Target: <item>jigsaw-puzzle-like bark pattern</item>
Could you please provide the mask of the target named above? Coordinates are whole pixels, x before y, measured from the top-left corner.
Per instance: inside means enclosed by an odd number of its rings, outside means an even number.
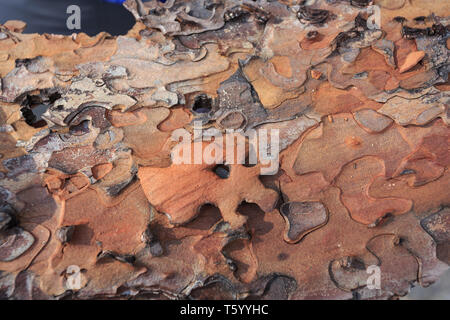
[[[24,33],[25,23],[11,20],[0,26],[0,299],[15,299],[387,299],[407,295],[412,285],[428,286],[439,278],[450,262],[449,86],[450,10],[447,0],[309,0],[305,1],[233,0],[154,1],[128,0],[123,4],[136,17],[136,25],[124,36],[74,34],[70,36]],[[250,165],[247,158],[233,163],[174,163],[172,155],[180,146],[173,133],[182,132],[190,137],[181,147],[214,151],[214,158],[225,154],[229,141],[241,137],[250,145],[248,133],[260,130],[279,132],[279,167],[270,175],[261,174],[264,164]],[[374,289],[367,283],[369,266],[379,266],[382,287]],[[213,132],[222,134],[225,145],[210,137]],[[199,125],[209,142],[196,135]]]

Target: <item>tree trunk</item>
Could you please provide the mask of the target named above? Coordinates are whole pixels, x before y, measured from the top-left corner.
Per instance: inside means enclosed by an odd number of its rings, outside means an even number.
[[[9,20],[0,29],[0,297],[7,299],[111,298],[204,299],[385,299],[407,295],[412,285],[428,286],[448,268],[450,235],[449,112],[449,13],[444,1],[321,1],[153,1],[127,0],[124,5],[136,17],[136,23],[126,36],[113,37],[105,33],[90,37],[82,33],[66,36],[22,33],[25,23]]]

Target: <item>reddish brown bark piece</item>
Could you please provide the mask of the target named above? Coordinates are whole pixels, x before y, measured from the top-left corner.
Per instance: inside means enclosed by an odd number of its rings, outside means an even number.
[[[422,141],[417,150],[405,159],[406,160],[404,164],[398,171],[402,174],[413,174],[413,180],[410,182],[412,186],[416,187],[428,183],[441,177],[448,166],[450,162],[450,154],[447,146],[449,145],[450,137],[450,131],[447,131],[448,134],[443,136],[439,135],[434,135],[426,136]]]
[[[352,218],[361,223],[370,224],[375,222],[387,214],[403,214],[409,211],[412,206],[412,201],[404,199],[392,198],[377,199],[369,196],[369,187],[375,177],[380,176],[385,177],[385,170],[382,161],[375,158],[365,157],[354,161],[346,165],[342,170],[339,176],[336,180],[336,185],[341,189],[342,193],[341,198],[343,203],[348,209]]]
[[[286,229],[284,237],[284,240],[289,243],[294,243],[298,242],[308,233],[326,224],[328,217],[327,209],[319,202],[286,202],[281,206],[280,211],[286,222]]]
[[[392,175],[400,164],[401,160],[410,152],[410,148],[396,127],[391,127],[382,133],[377,135],[368,133],[364,130],[356,123],[351,114],[342,114],[333,116],[333,122],[326,121],[318,128],[310,132],[299,149],[297,158],[293,167],[297,174],[302,174],[310,172],[321,171],[329,182],[334,179],[344,165],[354,159],[366,156],[377,156],[385,160],[386,170],[386,174],[388,177]]]
[[[139,110],[139,118],[145,115],[146,122],[141,122],[141,120],[137,123],[133,123],[133,125],[125,125],[123,128],[125,139],[124,137],[124,142],[133,150],[135,155],[140,158],[149,159],[158,155],[169,136],[169,134],[158,130],[157,125],[168,117],[171,112],[165,108],[156,108],[154,109],[147,109]]]
[[[381,132],[392,124],[393,120],[380,114],[375,111],[370,109],[364,109],[354,113],[354,118],[363,128],[369,132],[376,133]]]
[[[421,51],[417,51],[409,53],[406,57],[405,60],[399,67],[399,72],[402,73],[408,71],[417,65],[418,62],[422,60],[425,55],[425,52]]]
[[[446,208],[422,220],[421,223],[425,229],[433,238],[436,241],[437,245],[436,253],[438,258],[446,263],[450,263],[450,251],[449,253],[450,232],[448,231],[450,226],[450,213],[448,208]]]
[[[92,171],[93,177],[98,180],[104,177],[112,170],[113,166],[111,163],[106,163],[104,164],[99,164],[95,166],[91,169]]]
[[[330,265],[330,273],[334,281],[345,290],[351,291],[360,288],[360,294],[366,294],[370,293],[375,296],[382,294],[382,291],[377,291],[376,284],[369,281],[366,270],[368,265],[376,266],[380,267],[381,281],[387,281],[381,274],[388,274],[395,269],[402,279],[409,278],[415,278],[419,273],[420,263],[407,247],[402,242],[403,240],[395,234],[381,234],[374,237],[368,241],[366,248],[368,252],[365,253],[367,262],[358,257],[346,257],[333,261]],[[390,284],[384,288],[385,294],[388,292],[397,292],[401,295],[406,294],[409,289],[409,285],[407,281],[401,281],[394,283],[390,282]],[[371,285],[375,287],[365,292],[362,289]]]
[[[240,226],[245,222],[244,218],[235,211],[242,201],[256,203],[265,211],[272,210],[279,196],[275,191],[265,188],[258,179],[260,170],[259,166],[248,168],[241,165],[229,165],[229,178],[223,179],[214,172],[216,165],[196,165],[174,164],[168,168],[157,168],[143,167],[139,169],[138,176],[149,200],[158,210],[167,214],[172,224],[176,225],[185,223],[195,218],[201,205],[211,203],[219,208],[224,219],[234,227]],[[176,181],[176,186],[172,184]]]
[[[56,246],[50,258],[50,265],[43,275],[47,292],[54,294],[61,294],[64,290],[66,284],[61,275],[72,264],[88,271],[84,276],[83,287],[88,284],[87,290],[92,290],[93,294],[102,288],[107,288],[121,278],[123,282],[137,275],[140,271],[132,266],[124,267],[118,262],[112,259],[101,262],[97,262],[97,256],[103,252],[113,252],[118,255],[134,255],[145,245],[141,240],[141,235],[145,230],[148,220],[148,208],[146,200],[139,186],[134,184],[123,194],[114,200],[102,199],[95,190],[90,188],[67,200],[64,205],[64,214],[59,226],[74,226],[73,234],[67,244]],[[99,282],[99,275],[105,272],[106,278]],[[138,208],[138,211],[130,210],[130,206]],[[110,264],[116,264],[115,268]],[[80,256],[84,257],[81,261]]]

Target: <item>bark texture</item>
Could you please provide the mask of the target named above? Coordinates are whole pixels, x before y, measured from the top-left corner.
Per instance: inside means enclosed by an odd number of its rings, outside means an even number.
[[[230,1],[126,1],[125,5],[138,20],[126,36],[112,37],[104,32],[92,37],[81,33],[70,36],[24,34],[25,23],[11,20],[0,27],[0,295],[2,299],[90,299],[94,298],[147,299],[383,299],[406,295],[412,285],[429,286],[447,269],[450,261],[449,84],[449,1],[402,0]],[[205,134],[214,128],[227,135],[230,128],[245,134],[252,129],[279,129],[281,151],[279,168],[275,175],[260,175],[262,165],[174,164],[169,154],[177,144],[170,135],[181,127],[192,134],[194,122],[201,122]],[[368,289],[366,268],[374,264],[381,269],[381,289]],[[73,287],[74,266],[78,267],[79,286]],[[188,143],[207,148],[212,142],[193,141]]]

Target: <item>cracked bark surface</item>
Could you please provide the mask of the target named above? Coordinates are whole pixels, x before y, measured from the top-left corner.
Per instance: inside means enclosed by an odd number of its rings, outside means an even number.
[[[23,22],[9,21],[0,27],[0,299],[388,299],[406,295],[413,285],[429,286],[448,268],[450,254],[449,89],[450,10],[447,1],[322,0],[312,1],[206,1],[154,1],[126,0],[125,5],[138,20],[126,36],[75,34],[71,36],[25,34]],[[193,134],[194,123],[200,123],[205,133],[215,130],[227,136],[227,130],[279,129],[281,150],[279,168],[275,175],[260,175],[261,165],[174,164],[170,158],[177,143],[169,138],[177,128]],[[381,269],[381,289],[368,289],[366,267],[373,265]],[[80,288],[74,289],[67,285],[73,264],[80,268]],[[373,5],[380,9],[381,25],[371,23]],[[199,143],[211,148],[216,141]],[[216,156],[225,150],[214,147]],[[198,140],[187,143],[194,148]]]

